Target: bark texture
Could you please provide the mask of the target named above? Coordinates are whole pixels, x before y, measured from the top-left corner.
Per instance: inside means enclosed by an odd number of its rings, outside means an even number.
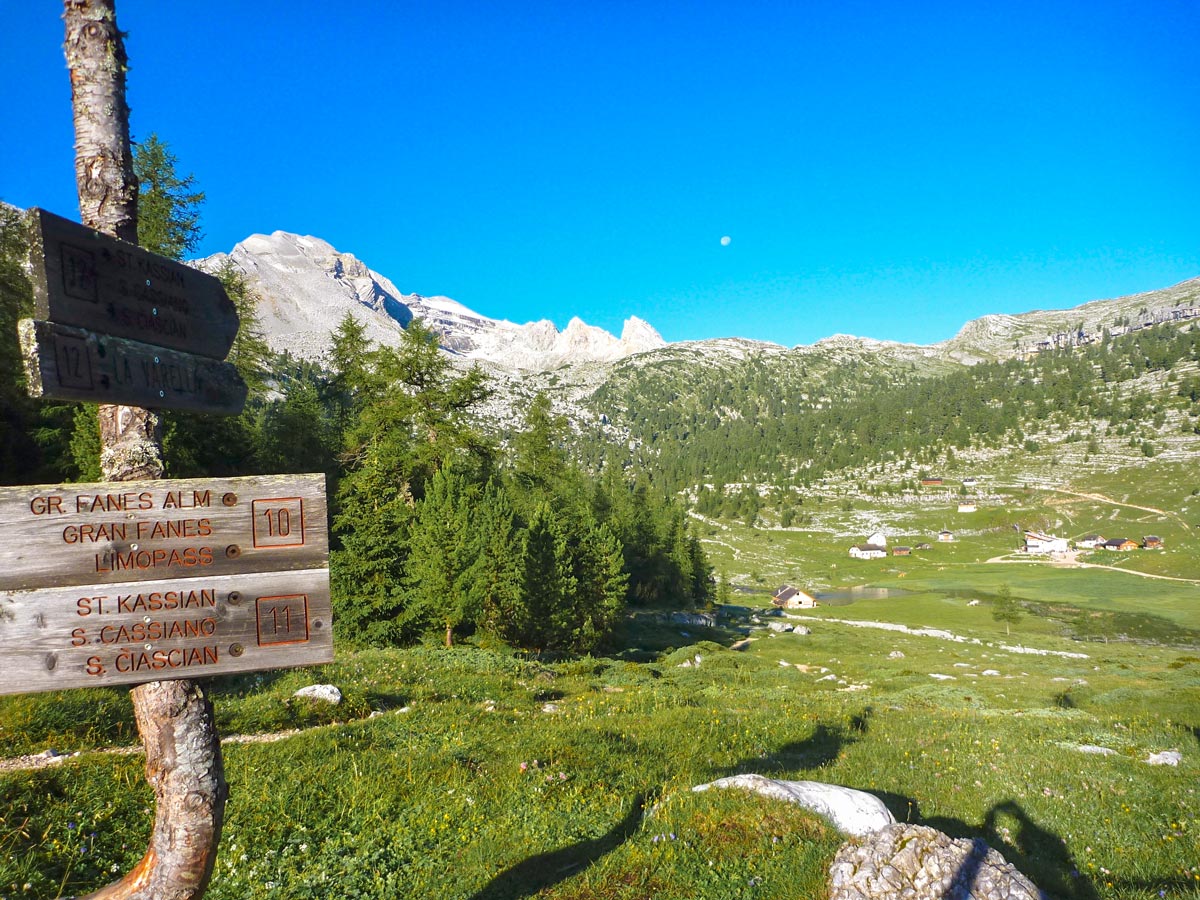
[[[101,476],[108,481],[123,481],[160,478],[164,470],[161,451],[161,430],[159,417],[148,408],[102,404],[99,408],[99,420],[101,447]]]
[[[196,900],[205,892],[215,863],[227,792],[221,752],[211,705],[195,682],[181,680],[140,685],[131,691],[136,718],[147,756],[146,775],[156,794],[157,812],[149,846],[141,862],[124,879],[89,896],[106,900]],[[66,38],[64,48],[70,73],[76,140],[76,172],[82,224],[132,243],[137,244],[137,182],[133,171],[125,88],[126,57],[115,13],[115,0],[66,0],[64,15]],[[105,479],[115,481],[160,477],[163,471],[159,417],[145,408],[105,405],[100,408],[101,464]]]
[[[228,791],[211,704],[194,682],[183,680],[140,685],[131,692],[138,727],[147,755],[146,773],[157,801],[157,813],[148,849],[139,864],[120,881],[91,894],[84,900],[195,900],[203,895],[213,871],[223,818],[223,810]]]
[[[121,33],[117,27],[114,0],[66,0],[64,15],[66,34],[64,48],[70,74],[75,131],[76,175],[82,224],[132,243],[137,243],[137,207],[138,183],[134,173],[129,131],[129,111],[125,96],[127,61]]]

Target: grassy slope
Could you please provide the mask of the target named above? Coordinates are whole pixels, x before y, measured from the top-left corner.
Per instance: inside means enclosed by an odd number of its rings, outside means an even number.
[[[392,710],[376,718],[318,727],[276,743],[226,746],[231,798],[218,868],[209,897],[514,897],[533,884],[543,897],[819,897],[838,836],[799,811],[733,794],[691,794],[689,786],[728,774],[750,771],[850,785],[878,792],[900,818],[932,824],[956,836],[982,836],[1058,897],[1200,897],[1197,778],[1200,773],[1200,656],[1120,644],[1090,646],[1088,660],[1018,655],[996,647],[996,625],[987,619],[977,632],[988,644],[962,644],[814,621],[812,636],[759,636],[745,654],[697,641],[706,636],[727,644],[738,634],[635,624],[627,639],[655,664],[596,658],[546,667],[477,648],[349,653],[324,670],[230,683],[216,699],[227,729],[309,714],[285,700],[296,685],[312,678],[337,682],[358,703]],[[53,769],[0,775],[0,897],[51,897],[96,887],[139,856],[149,827],[149,796],[136,757],[86,755]],[[1184,751],[1179,769],[1145,765],[1148,753],[1173,748]],[[1118,751],[1111,757],[1085,756],[1070,747],[1097,743]],[[80,721],[76,743],[91,744],[104,729]],[[1024,636],[1035,646],[1079,650],[1051,636]],[[4,733],[10,751],[38,735]],[[699,653],[699,667],[678,668]],[[0,706],[6,725],[12,700]],[[44,695],[46,708],[64,698]]]
[[[818,608],[810,636],[759,637],[744,654],[724,650],[740,633],[633,623],[618,657],[541,666],[484,649],[340,652],[339,663],[323,669],[222,680],[214,688],[222,733],[308,729],[276,743],[229,745],[225,751],[232,798],[211,898],[422,896],[485,900],[523,896],[566,898],[818,897],[839,838],[817,820],[793,809],[722,793],[691,794],[691,785],[740,771],[822,780],[874,790],[901,819],[925,822],[957,836],[983,837],[1056,896],[1073,898],[1200,897],[1200,651],[1161,645],[1200,642],[1200,586],[1109,571],[986,561],[1012,553],[1017,537],[1011,525],[1042,522],[1074,537],[1094,530],[1166,537],[1166,553],[1104,554],[1101,562],[1186,578],[1200,577],[1200,503],[1195,465],[1185,461],[1048,478],[1010,464],[988,470],[995,489],[977,513],[959,514],[953,493],[895,506],[843,494],[806,500],[807,530],[765,530],[711,523],[699,529],[715,562],[764,605],[767,591],[784,581],[821,589],[870,584],[906,589],[904,597]],[[96,888],[135,862],[145,845],[151,800],[136,757],[86,754],[50,770],[0,773],[0,899],[58,896]],[[97,690],[0,699],[0,754],[90,748],[129,743],[131,717],[124,692]],[[905,557],[858,563],[845,552],[879,525],[898,543],[916,544],[947,526],[960,539]],[[959,643],[842,625],[831,619],[877,620],[948,629],[980,642]],[[296,686],[332,680],[348,697],[337,711],[289,698]],[[1025,615],[1008,636],[987,602],[1005,585],[1024,603]],[[1024,655],[1002,649],[1003,642],[1089,654],[1087,659]],[[1148,766],[1146,755],[1175,747],[1185,755],[1180,768]],[[1159,514],[1049,490],[1048,485],[1165,511]],[[1108,758],[1080,754],[1080,744],[1100,744],[1117,752]],[[1097,641],[1124,632],[1159,644]],[[1092,642],[1065,640],[1086,627]],[[699,653],[700,667],[678,668]]]

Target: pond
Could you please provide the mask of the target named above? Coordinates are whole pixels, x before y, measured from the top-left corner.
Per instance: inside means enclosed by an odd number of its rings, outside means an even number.
[[[820,604],[831,606],[845,606],[861,600],[882,600],[903,598],[912,592],[901,589],[892,588],[857,587],[843,590],[819,592],[814,595]]]

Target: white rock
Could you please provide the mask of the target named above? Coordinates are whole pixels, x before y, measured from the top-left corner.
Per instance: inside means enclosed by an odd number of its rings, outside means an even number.
[[[810,635],[813,633],[809,627],[801,625],[797,625],[799,626],[794,626],[792,633],[796,635]]]
[[[1001,674],[998,670],[990,669],[982,671],[982,675],[995,677]]]
[[[897,650],[894,650],[888,654],[888,659],[901,659],[905,658],[905,654],[901,651]]]
[[[1144,761],[1151,765],[1161,765],[1178,766],[1182,759],[1182,754],[1177,750],[1174,749],[1152,754]]]
[[[694,787],[693,791],[704,791],[710,788],[740,788],[768,797],[794,803],[826,818],[842,832],[856,836],[869,835],[895,822],[894,817],[880,799],[871,794],[837,785],[808,781],[788,781],[771,779],[757,774],[745,774],[721,779]]]
[[[560,707],[556,703],[548,702],[541,707],[542,712],[550,714],[551,713],[557,713],[561,711]]]
[[[304,687],[294,692],[293,697],[306,698],[325,702],[335,705],[341,704],[343,698],[342,694],[338,688],[331,684],[317,684]]]
[[[792,624],[777,622],[771,622],[768,627],[771,631],[777,633],[784,633],[793,631],[794,627]]]
[[[837,681],[837,676],[833,674],[829,674],[817,679],[818,682],[829,681]]]
[[[1116,751],[1102,746],[1086,744],[1075,747],[1076,750],[1081,753],[1106,756],[1115,755]]]
[[[944,681],[949,680],[956,680],[955,676],[950,675],[946,674],[934,673],[930,673],[930,677],[936,680]]]
[[[966,604],[970,607],[980,606],[980,601],[977,599],[972,599]]]

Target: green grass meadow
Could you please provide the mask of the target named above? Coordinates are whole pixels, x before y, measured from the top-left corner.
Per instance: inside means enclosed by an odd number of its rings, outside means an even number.
[[[278,735],[270,741],[225,744],[230,800],[209,898],[588,898],[818,898],[826,895],[828,866],[842,839],[828,824],[801,810],[734,791],[692,792],[692,786],[738,772],[824,781],[873,791],[900,820],[928,824],[956,837],[981,837],[1059,900],[1200,899],[1200,583],[1010,559],[1019,537],[1012,524],[1044,522],[1073,538],[1092,531],[1165,537],[1167,551],[1104,555],[1102,563],[1182,579],[1200,578],[1200,505],[1190,468],[1146,468],[1135,493],[1121,477],[1097,475],[1077,491],[1164,510],[1163,515],[1018,484],[1004,490],[1004,502],[968,515],[941,503],[884,509],[860,500],[812,501],[803,531],[698,521],[706,552],[734,587],[717,628],[679,626],[652,612],[632,615],[607,656],[551,662],[523,658],[497,646],[338,652],[338,662],[320,668],[216,679],[209,685],[222,735]],[[136,744],[127,691],[101,689],[0,698],[0,758],[54,750],[80,753],[49,768],[0,770],[0,900],[75,896],[101,887],[135,865],[145,848],[154,812],[139,753],[100,752]],[[874,586],[898,592],[883,599],[833,600],[804,613],[811,635],[777,634],[766,627],[770,591],[785,581],[815,592]],[[911,556],[859,562],[846,553],[876,527],[885,527],[893,544],[932,543]],[[338,708],[291,697],[297,687],[333,682],[346,697]],[[1015,624],[995,621],[992,603],[1007,592],[1018,601],[1021,617]],[[863,622],[941,629],[952,636],[923,636],[866,627]],[[1149,755],[1180,750],[1179,767],[1149,765]],[[953,544],[932,540],[941,527],[956,532]]]
[[[693,785],[741,772],[833,782],[877,792],[899,819],[930,824],[956,836],[983,837],[1047,890],[1062,898],[1200,897],[1200,655],[1127,643],[1087,644],[1087,659],[1026,655],[1002,649],[1003,631],[989,618],[974,633],[981,643],[954,642],[815,620],[807,637],[755,629],[746,652],[726,649],[749,623],[737,618],[721,629],[679,628],[643,615],[630,622],[622,655],[543,664],[484,647],[346,653],[323,669],[222,680],[211,686],[223,732],[301,728],[277,742],[225,745],[231,796],[210,898],[264,897],[629,898],[820,897],[825,891],[827,867],[842,838],[804,811],[734,792],[692,793]],[[0,774],[0,898],[69,896],[97,888],[132,866],[144,850],[153,812],[139,756],[86,752],[53,768]],[[43,748],[87,750],[126,742],[123,692],[100,690],[8,698],[0,706],[0,742],[7,756]],[[289,699],[295,687],[314,681],[337,683],[348,696],[333,722],[329,708]],[[1025,630],[1029,617],[1016,626],[1027,644],[1078,653],[1079,643]],[[1150,752],[1182,750],[1179,768],[1147,765]],[[1075,749],[1090,743],[1115,754],[1095,757]]]

